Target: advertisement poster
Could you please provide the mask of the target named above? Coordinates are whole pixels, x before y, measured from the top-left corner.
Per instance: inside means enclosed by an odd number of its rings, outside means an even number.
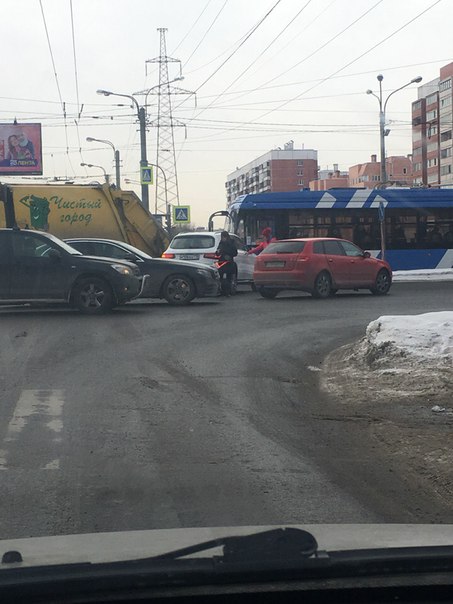
[[[42,175],[43,171],[42,158],[41,124],[13,124],[0,124],[0,175]]]

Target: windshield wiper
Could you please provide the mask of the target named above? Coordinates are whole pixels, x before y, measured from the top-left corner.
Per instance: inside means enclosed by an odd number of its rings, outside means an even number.
[[[318,553],[318,545],[314,536],[309,532],[295,528],[279,528],[243,536],[223,537],[203,542],[187,547],[171,551],[163,554],[148,558],[148,560],[177,560],[201,552],[205,552],[215,548],[223,547],[223,553],[212,557],[213,560],[224,564],[233,563],[249,562],[253,561],[260,565],[264,562],[276,563],[281,562],[286,566],[297,560],[306,559]]]

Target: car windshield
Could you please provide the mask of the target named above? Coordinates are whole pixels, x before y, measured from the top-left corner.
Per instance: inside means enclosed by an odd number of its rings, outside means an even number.
[[[215,246],[215,240],[213,236],[203,235],[183,235],[181,236],[175,237],[171,243],[171,247],[174,249],[207,249],[211,248]]]
[[[410,543],[421,544],[433,526],[447,540],[453,521],[453,0],[24,0],[1,1],[0,190],[0,600],[3,604],[1,577],[27,570],[29,553],[54,566],[77,557],[73,547],[82,549],[83,572],[95,560],[184,549],[194,543],[281,527],[304,528],[314,535],[322,553],[333,538],[339,548],[361,534],[360,547],[373,549],[375,537],[396,547],[404,527],[412,524]],[[237,550],[247,564],[259,559],[272,576],[272,547],[262,543],[262,555],[242,544],[211,563],[219,581],[226,577],[228,557]],[[289,560],[299,561],[300,549],[290,541]],[[17,550],[24,563],[7,563]]]

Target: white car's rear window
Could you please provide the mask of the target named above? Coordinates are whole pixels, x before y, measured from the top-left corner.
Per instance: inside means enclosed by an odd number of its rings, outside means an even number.
[[[178,236],[174,238],[170,246],[173,249],[206,249],[210,248],[215,247],[215,240],[213,236],[207,235],[188,235],[186,236]]]

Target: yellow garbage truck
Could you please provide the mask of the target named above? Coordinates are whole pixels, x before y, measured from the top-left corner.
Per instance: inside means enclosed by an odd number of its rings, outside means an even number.
[[[78,237],[92,237],[113,239],[129,243],[152,256],[159,257],[169,245],[168,234],[158,221],[144,208],[136,194],[131,191],[125,191],[106,185],[44,184],[2,184],[0,188],[0,227],[14,227],[34,229],[50,233],[62,239]]]

